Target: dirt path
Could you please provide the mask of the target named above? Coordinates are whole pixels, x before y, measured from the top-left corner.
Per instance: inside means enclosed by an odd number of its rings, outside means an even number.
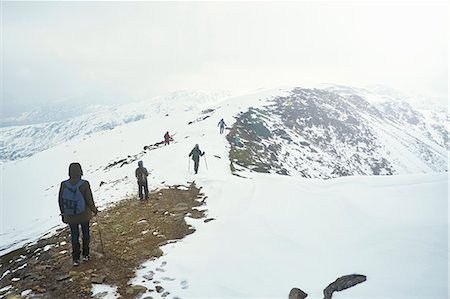
[[[160,246],[180,239],[195,231],[185,222],[184,217],[199,218],[205,217],[205,211],[201,207],[207,199],[193,183],[189,186],[175,186],[155,191],[151,195],[150,200],[141,202],[136,198],[125,199],[113,207],[99,213],[98,218],[91,221],[91,261],[83,262],[77,267],[72,266],[70,236],[67,228],[60,231],[54,236],[40,241],[34,245],[25,247],[0,257],[0,272],[3,277],[0,281],[0,298],[21,298],[20,294],[25,291],[30,293],[23,298],[91,298],[92,283],[101,282],[118,287],[118,291],[123,298],[134,298],[145,290],[138,287],[131,287],[128,283],[134,276],[135,269],[146,260],[159,257],[163,254]],[[99,235],[99,227],[101,233],[105,254],[103,254]]]

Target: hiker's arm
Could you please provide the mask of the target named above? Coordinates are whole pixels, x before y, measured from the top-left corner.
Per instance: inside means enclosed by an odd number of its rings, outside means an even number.
[[[58,201],[60,212],[61,219],[63,223],[66,223],[64,217],[64,205],[62,195],[63,193],[64,183],[61,183],[61,184],[58,197]]]
[[[65,184],[61,183],[58,197],[58,202],[61,215],[63,214],[64,210],[63,199],[62,197],[64,185]]]
[[[93,195],[91,190],[89,182],[86,181],[85,186],[85,190],[83,193],[86,203],[90,210],[96,214],[98,211],[96,207],[93,199]]]
[[[135,172],[135,177],[138,178],[138,169],[136,169]]]

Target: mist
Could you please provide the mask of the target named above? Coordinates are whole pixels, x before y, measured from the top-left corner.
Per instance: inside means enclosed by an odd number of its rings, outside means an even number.
[[[80,2],[2,2],[2,106],[8,111],[19,105],[27,107],[40,103],[83,98],[85,94],[96,93],[111,95],[100,97],[105,101],[123,102],[146,98],[172,91],[185,89],[241,91],[265,87],[313,84],[322,82],[361,86],[371,84],[383,84],[402,91],[415,92],[446,101],[448,88],[448,48],[449,2],[335,2]]]

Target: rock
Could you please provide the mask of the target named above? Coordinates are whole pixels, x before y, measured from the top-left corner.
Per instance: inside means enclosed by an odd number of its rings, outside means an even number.
[[[146,292],[147,290],[148,289],[144,286],[140,285],[132,285],[134,286],[130,286],[127,290],[126,293],[130,295],[137,294],[141,294]]]
[[[324,289],[324,299],[331,299],[332,295],[335,291],[341,291],[354,286],[365,281],[366,281],[366,276],[358,274],[351,274],[353,275],[349,275],[343,276],[339,278]]]
[[[155,287],[155,288],[157,292],[158,293],[162,293],[164,290],[164,288],[158,285],[158,286]]]
[[[160,296],[163,298],[164,298],[170,295],[170,292],[165,292]]]
[[[41,293],[45,293],[46,291],[47,290],[43,287],[38,285],[34,286],[32,288],[33,291]]]
[[[215,220],[215,218],[207,218],[209,219],[205,219],[204,222],[205,223],[207,223],[211,221]]]
[[[8,295],[4,298],[7,299],[21,299],[22,297],[18,295]]]
[[[153,273],[150,273],[145,275],[142,277],[148,280],[152,280],[154,275]]]
[[[153,249],[151,253],[152,256],[159,257],[163,255],[164,254],[162,250],[158,247],[158,248]]]
[[[71,277],[79,275],[79,273],[75,271],[69,271],[69,274]]]
[[[71,276],[67,274],[61,274],[63,275],[59,275],[54,278],[58,281],[61,281],[69,279]]]
[[[91,281],[92,283],[101,284],[103,283],[106,277],[105,275],[95,275],[95,273],[91,279]]]
[[[150,296],[147,296],[143,298],[141,299],[154,299],[154,298]]]
[[[301,290],[302,289],[296,288],[294,288],[290,291],[288,299],[303,299],[307,297],[309,295]]]

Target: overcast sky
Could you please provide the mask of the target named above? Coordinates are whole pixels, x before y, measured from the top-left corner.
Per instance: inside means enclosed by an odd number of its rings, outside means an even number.
[[[49,101],[73,97],[96,89],[142,98],[182,89],[223,90],[237,91],[262,87],[323,82],[356,85],[381,83],[405,91],[411,91],[446,98],[448,85],[448,70],[449,6],[447,1],[435,2],[343,2],[327,2],[103,2],[2,2],[2,45],[3,101]]]

